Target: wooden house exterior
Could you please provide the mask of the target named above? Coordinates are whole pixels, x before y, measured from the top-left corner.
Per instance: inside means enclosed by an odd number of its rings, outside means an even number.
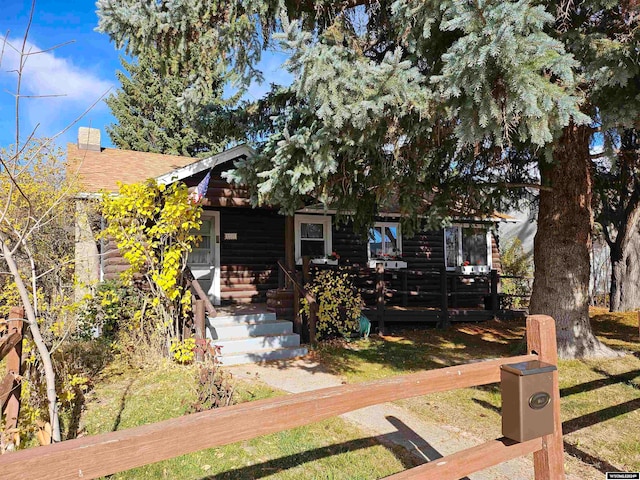
[[[386,239],[364,238],[347,225],[338,225],[331,213],[324,213],[311,207],[303,209],[291,219],[280,215],[276,208],[252,208],[246,189],[229,184],[223,177],[223,173],[233,166],[234,161],[252,154],[250,148],[239,146],[214,156],[200,160],[189,159],[171,160],[176,167],[155,175],[159,182],[183,181],[190,187],[196,187],[210,170],[211,176],[202,204],[204,209],[202,235],[203,241],[189,258],[190,269],[204,286],[214,304],[229,303],[266,302],[268,292],[279,288],[278,260],[292,257],[295,264],[301,265],[303,255],[311,255],[321,268],[329,268],[331,263],[350,267],[365,287],[375,262],[385,262],[389,291],[404,291],[403,295],[389,295],[389,303],[434,306],[440,305],[439,297],[427,293],[439,291],[442,279],[437,275],[446,275],[449,291],[476,293],[462,296],[453,302],[460,307],[481,307],[489,290],[489,270],[501,270],[498,243],[493,227],[497,219],[466,219],[446,230],[420,232],[410,237],[401,235],[398,216],[392,212],[379,218],[376,224],[378,235]],[[146,154],[109,149],[85,150],[70,147],[70,153],[91,159],[88,165],[105,165],[100,157],[111,160],[109,182],[118,177],[118,169],[130,169],[138,167],[129,154],[140,156]],[[104,280],[116,277],[127,265],[113,244],[97,245],[101,253],[98,272],[94,270],[92,280]],[[85,168],[80,172],[96,192],[98,184],[95,173]],[[477,268],[467,276],[455,275],[472,256],[474,261],[468,268]],[[466,231],[475,243],[475,252],[465,252]],[[340,255],[338,262],[325,258],[333,253]],[[293,235],[286,236],[286,228],[293,228]],[[81,253],[86,250],[86,233],[84,237],[85,248],[76,249]],[[139,182],[148,178],[140,174]]]

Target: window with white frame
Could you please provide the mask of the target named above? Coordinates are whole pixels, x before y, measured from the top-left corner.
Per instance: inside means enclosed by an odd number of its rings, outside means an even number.
[[[332,246],[331,225],[331,217],[318,215],[296,215],[294,220],[295,226],[295,255],[297,263],[302,263],[302,256],[308,256],[312,258],[323,258],[327,256],[331,253]]]
[[[399,259],[402,255],[402,241],[400,227],[399,223],[395,222],[376,222],[369,232],[368,253],[370,259]]]
[[[491,244],[491,233],[488,228],[481,226],[453,226],[451,227],[446,227],[444,232],[445,246],[445,262],[447,269],[454,269],[458,267],[466,265],[473,266],[484,266],[491,268],[492,253]]]

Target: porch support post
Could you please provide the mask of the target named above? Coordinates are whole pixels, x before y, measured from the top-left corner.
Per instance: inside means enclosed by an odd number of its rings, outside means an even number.
[[[285,216],[285,265],[290,272],[295,272],[295,244],[294,221],[294,216]],[[285,286],[290,288],[290,281],[287,276],[285,279]]]
[[[376,265],[376,290],[377,312],[378,328],[380,336],[384,336],[386,332],[385,331],[384,317],[385,301],[385,293],[384,270],[384,263],[379,261]]]
[[[206,336],[205,302],[201,299],[195,300],[194,311],[195,335],[196,347],[195,351],[196,361],[201,362],[204,360],[204,355],[207,349]]]
[[[439,328],[445,328],[449,326],[448,305],[447,277],[447,271],[445,266],[442,266],[440,272],[441,308],[440,315]],[[454,276],[453,280],[455,285],[456,278]]]
[[[500,308],[498,294],[498,273],[496,269],[492,269],[490,273],[490,285],[491,307],[493,316],[497,319],[499,311]]]

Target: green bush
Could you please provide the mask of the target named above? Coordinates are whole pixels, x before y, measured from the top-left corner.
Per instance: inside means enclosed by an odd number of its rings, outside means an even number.
[[[142,293],[136,287],[130,286],[119,280],[109,280],[99,284],[93,289],[93,293],[85,296],[78,312],[78,320],[79,324],[78,335],[84,339],[90,339],[99,336],[111,340],[115,339],[119,330],[133,324],[136,311],[140,310],[142,303]]]
[[[529,277],[532,275],[533,267],[531,256],[524,252],[521,241],[516,237],[507,243],[501,254],[501,258],[502,274],[506,276]],[[502,278],[502,293],[509,295],[518,295],[516,296],[505,296],[503,304],[505,308],[524,308],[528,306],[531,292],[530,280],[526,278]]]
[[[318,308],[317,317],[317,337],[321,340],[339,337],[348,337],[358,332],[362,301],[360,294],[354,285],[348,272],[344,269],[332,270],[316,270],[313,280],[305,286],[308,292],[315,296]],[[302,306],[301,313],[310,316],[310,306],[306,299],[302,299]]]

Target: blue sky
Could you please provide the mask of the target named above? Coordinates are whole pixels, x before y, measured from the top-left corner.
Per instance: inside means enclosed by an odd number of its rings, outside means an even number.
[[[37,136],[52,136],[65,128],[102,96],[105,92],[114,90],[119,86],[114,73],[120,68],[119,53],[107,36],[94,31],[97,22],[95,0],[76,0],[72,1],[38,0],[29,37],[29,47],[34,51],[47,49],[66,42],[74,42],[51,51],[30,56],[26,64],[22,87],[22,95],[63,95],[49,98],[23,98],[21,106],[21,135],[23,139],[38,125]],[[11,93],[16,91],[16,74],[9,71],[16,68],[18,56],[12,48],[6,46],[0,70],[0,146],[6,147],[15,141],[15,101]],[[9,40],[14,47],[20,48],[32,1],[18,0],[0,0],[0,30],[3,36],[9,31]],[[112,146],[104,127],[115,121],[105,103],[100,101],[85,116],[58,139],[57,144],[65,147],[67,142],[76,142],[78,126],[90,126],[101,129],[103,146]],[[266,53],[261,64],[266,79],[264,85],[251,85],[247,98],[259,98],[266,90],[270,82],[288,83],[291,77],[280,68],[285,56],[280,53]]]

